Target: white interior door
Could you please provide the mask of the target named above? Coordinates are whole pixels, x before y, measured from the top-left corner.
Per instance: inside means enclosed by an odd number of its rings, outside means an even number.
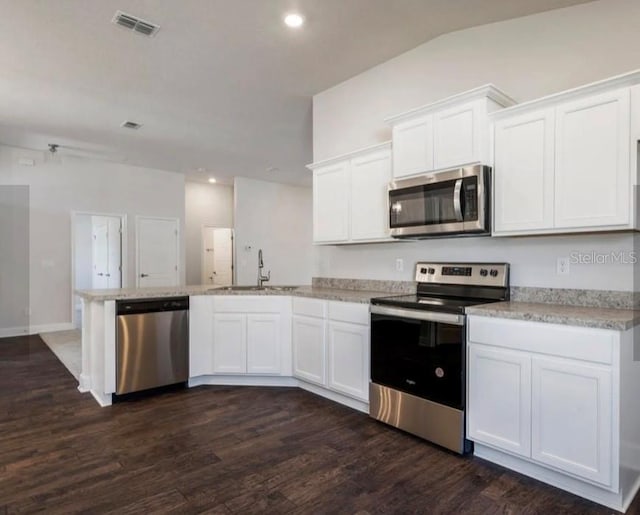
[[[97,216],[91,216],[92,236],[92,288],[96,289],[111,288],[120,288],[122,284],[121,277],[121,261],[122,257],[121,246],[121,221],[119,217]]]
[[[232,285],[233,281],[233,231],[229,228],[221,228],[205,227],[203,230],[203,248],[204,254],[203,259],[202,280],[204,284],[210,284],[222,286]]]
[[[137,283],[139,287],[168,286],[178,285],[178,221],[174,219],[164,219],[139,217],[137,230]]]

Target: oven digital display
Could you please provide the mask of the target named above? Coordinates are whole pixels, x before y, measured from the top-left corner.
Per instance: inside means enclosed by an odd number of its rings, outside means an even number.
[[[472,276],[472,267],[465,267],[449,266],[447,267],[442,267],[442,276]]]

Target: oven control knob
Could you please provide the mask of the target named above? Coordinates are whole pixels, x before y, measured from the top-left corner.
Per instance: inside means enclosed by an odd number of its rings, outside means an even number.
[[[433,268],[429,268],[428,271],[428,273],[432,275],[435,274],[435,269]]]
[[[482,277],[486,277],[488,274],[488,270],[486,269],[480,269],[480,274]]]
[[[498,275],[498,270],[494,269],[493,268],[490,272],[491,277],[497,277]]]
[[[427,268],[423,267],[421,268],[420,269],[420,273],[422,274],[426,274],[427,272]]]

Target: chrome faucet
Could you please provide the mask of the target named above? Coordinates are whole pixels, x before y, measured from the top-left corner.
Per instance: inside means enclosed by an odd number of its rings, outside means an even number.
[[[263,254],[262,249],[259,249],[258,256],[258,269],[257,286],[262,288],[264,282],[270,281],[270,269],[265,277],[262,273],[262,269],[264,268],[263,258]]]

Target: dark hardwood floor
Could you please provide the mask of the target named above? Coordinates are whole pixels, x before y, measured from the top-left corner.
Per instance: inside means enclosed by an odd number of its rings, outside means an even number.
[[[301,513],[326,514],[491,513],[598,514],[612,511],[483,461],[456,456],[372,420],[365,415],[298,389],[245,387],[199,387],[100,409],[91,396],[77,392],[76,382],[37,336],[0,340],[0,514],[32,512],[63,513]],[[628,513],[640,514],[638,498]]]

